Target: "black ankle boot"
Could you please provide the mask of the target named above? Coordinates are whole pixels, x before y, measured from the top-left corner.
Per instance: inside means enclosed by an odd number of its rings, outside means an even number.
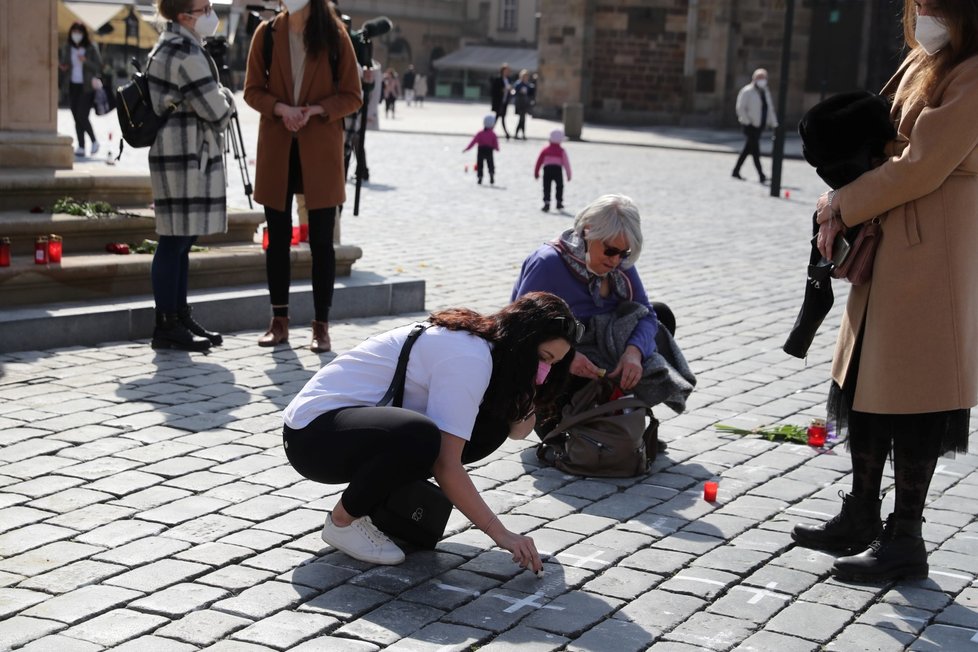
[[[220,346],[223,341],[223,336],[219,333],[207,330],[194,319],[192,315],[192,308],[188,305],[178,310],[177,314],[182,324],[193,334],[208,339],[213,346]]]
[[[181,321],[178,313],[162,313],[158,311],[156,315],[156,325],[153,335],[151,345],[153,349],[172,349],[195,352],[202,352],[210,349],[211,343],[208,339],[195,336]]]
[[[879,538],[875,541],[861,554],[838,558],[832,567],[833,575],[837,580],[873,583],[904,579],[927,579],[929,569],[925,544],[921,535],[922,519],[908,520],[897,520],[892,513],[888,518]]]
[[[840,513],[824,524],[816,525],[798,524],[793,528],[792,537],[796,543],[804,547],[818,549],[853,552],[863,550],[880,535],[882,528],[880,513],[881,500],[870,498],[866,499],[849,494],[844,494],[840,491],[843,503]]]

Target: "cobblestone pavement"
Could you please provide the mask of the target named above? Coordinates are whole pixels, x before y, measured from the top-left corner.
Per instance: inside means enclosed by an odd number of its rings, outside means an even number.
[[[821,450],[716,432],[714,425],[804,424],[821,413],[841,296],[805,362],[788,357],[779,349],[800,305],[810,212],[823,185],[800,160],[785,163],[786,198],[772,199],[764,185],[730,180],[731,154],[598,143],[568,143],[575,176],[566,187],[565,212],[541,213],[540,189],[530,173],[542,140],[502,144],[495,185],[476,185],[463,131],[445,134],[465,110],[474,132],[484,108],[430,104],[423,109],[401,107],[405,122],[424,110],[423,133],[387,130],[368,134],[371,181],[365,186],[361,215],[344,217],[344,240],[364,247],[361,272],[426,278],[428,309],[465,305],[488,311],[504,305],[523,256],[570,223],[574,212],[602,192],[631,194],[643,210],[646,246],[638,267],[654,298],[670,303],[679,320],[678,339],[700,381],[683,415],[657,410],[669,448],[646,477],[618,480],[574,478],[537,465],[530,443],[510,443],[470,472],[507,527],[532,534],[547,560],[542,580],[523,572],[455,512],[446,537],[434,552],[415,552],[399,567],[370,567],[323,545],[318,530],[341,488],[306,482],[287,465],[280,443],[280,410],[318,367],[331,358],[303,350],[304,327],[295,328],[292,349],[259,349],[254,331],[229,334],[224,346],[207,356],[152,351],[145,341],[0,355],[0,649],[69,651],[213,651],[508,650],[681,651],[704,650],[966,650],[978,648],[976,457],[942,460],[933,483],[923,532],[931,550],[929,580],[885,586],[846,585],[828,578],[833,556],[793,546],[787,532],[799,520],[822,521],[838,508],[837,492],[849,489],[848,457],[842,448]],[[421,316],[417,314],[332,323],[333,347],[343,351],[373,333]],[[719,479],[718,501],[702,500],[703,481]],[[243,127],[253,141],[254,119],[242,110]],[[640,139],[634,132],[617,131],[622,143]],[[138,168],[139,151],[121,163]]]

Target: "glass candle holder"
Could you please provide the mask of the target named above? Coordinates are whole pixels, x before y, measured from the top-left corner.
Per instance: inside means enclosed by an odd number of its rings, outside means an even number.
[[[34,263],[40,265],[45,265],[49,263],[48,250],[49,240],[47,236],[38,236],[35,240]]]
[[[52,234],[49,236],[48,249],[48,254],[49,262],[54,263],[60,263],[62,258],[63,244],[62,237],[58,235]]]
[[[713,481],[708,481],[704,483],[704,499],[708,502],[715,502],[717,498],[718,487],[718,483]]]
[[[10,266],[11,260],[11,241],[9,237],[2,237],[0,240],[0,267],[6,267]]]
[[[820,419],[813,419],[807,430],[808,440],[808,445],[815,447],[823,447],[826,442],[827,432],[825,421]]]

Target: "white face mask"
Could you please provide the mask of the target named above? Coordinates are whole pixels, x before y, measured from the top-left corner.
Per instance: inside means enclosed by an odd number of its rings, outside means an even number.
[[[767,79],[759,79],[754,82],[757,87],[761,89],[765,89],[767,86]]]
[[[915,28],[915,39],[927,55],[933,55],[942,49],[949,41],[949,35],[947,27],[943,20],[927,15],[917,17]]]
[[[70,36],[71,40],[77,45],[81,43],[83,39],[83,34],[76,32],[72,32]]]
[[[197,19],[194,29],[199,36],[204,37],[212,36],[217,31],[219,24],[219,18],[213,10],[208,14],[202,14]]]
[[[289,13],[295,13],[301,10],[306,7],[310,0],[282,0],[283,5],[284,5]]]

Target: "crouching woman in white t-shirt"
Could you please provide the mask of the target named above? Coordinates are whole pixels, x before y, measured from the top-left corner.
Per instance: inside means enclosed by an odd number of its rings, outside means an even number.
[[[373,337],[334,359],[311,379],[285,410],[284,444],[289,461],[305,478],[328,484],[349,483],[323,526],[322,540],[354,558],[378,564],[398,564],[404,560],[404,552],[372,524],[368,515],[394,491],[407,483],[433,476],[455,506],[500,547],[510,551],[516,563],[537,573],[543,566],[532,538],[509,531],[482,498],[462,465],[490,454],[509,437],[522,440],[535,426],[535,407],[551,402],[567,379],[571,348],[583,330],[564,301],[550,293],[536,292],[525,295],[495,314],[485,316],[467,309],[450,309],[430,315],[430,326],[413,345],[407,366],[403,407],[375,407],[389,388],[401,349],[412,326],[405,326]]]

